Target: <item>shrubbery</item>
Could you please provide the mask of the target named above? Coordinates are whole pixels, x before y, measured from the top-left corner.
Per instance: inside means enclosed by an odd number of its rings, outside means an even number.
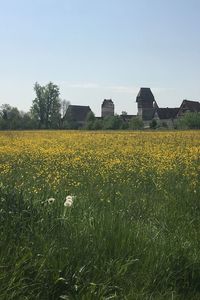
[[[192,113],[186,113],[183,117],[182,116],[178,122],[178,128],[185,129],[200,129],[200,112],[194,112]]]

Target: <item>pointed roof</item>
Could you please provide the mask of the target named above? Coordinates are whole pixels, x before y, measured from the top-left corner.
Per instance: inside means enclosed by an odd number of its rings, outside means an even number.
[[[143,100],[144,101],[150,101],[154,102],[155,100],[154,96],[150,88],[142,87],[139,92],[136,98],[136,102]]]

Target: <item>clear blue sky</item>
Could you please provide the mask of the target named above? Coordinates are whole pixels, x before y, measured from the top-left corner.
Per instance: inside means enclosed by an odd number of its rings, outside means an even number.
[[[131,114],[136,113],[135,97],[140,87],[151,87],[157,101],[161,107],[178,107],[183,99],[200,100],[200,0],[194,0],[36,0],[0,0],[0,104],[7,103],[24,110],[29,110],[34,96],[33,85],[37,81],[41,84],[45,84],[51,81],[59,85],[62,98],[70,100],[72,104],[89,105],[96,115],[100,115],[100,108],[103,98],[112,98],[115,103],[117,114],[124,110]]]

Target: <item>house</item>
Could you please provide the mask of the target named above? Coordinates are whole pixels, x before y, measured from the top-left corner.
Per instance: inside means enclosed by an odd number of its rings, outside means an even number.
[[[200,112],[200,102],[196,101],[187,100],[183,100],[183,101],[179,109],[178,114],[179,117],[183,116],[185,113],[190,112]]]
[[[86,121],[87,116],[90,111],[91,113],[91,110],[89,106],[71,105],[69,105],[65,115],[63,119],[63,120],[67,120],[67,121],[77,125],[77,127],[83,127]]]
[[[157,123],[164,127],[167,126],[165,127],[173,128],[175,124],[174,125],[174,120],[176,119],[179,108],[170,108],[166,107],[168,108],[157,108],[154,115],[154,119],[158,122]]]

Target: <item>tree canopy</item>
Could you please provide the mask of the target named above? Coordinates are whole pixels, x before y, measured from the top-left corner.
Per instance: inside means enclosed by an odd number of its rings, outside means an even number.
[[[37,119],[39,128],[59,128],[60,124],[61,114],[61,100],[59,97],[60,93],[59,91],[59,87],[51,82],[44,86],[42,86],[36,82],[34,86],[35,94],[36,92],[36,97],[33,101],[33,104],[31,109],[32,113],[36,119]]]

